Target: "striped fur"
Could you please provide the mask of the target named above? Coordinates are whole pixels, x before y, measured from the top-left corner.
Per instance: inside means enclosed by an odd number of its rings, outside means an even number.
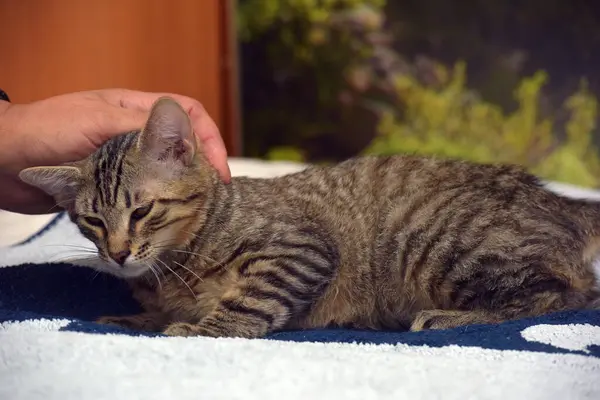
[[[129,133],[109,142],[85,160],[69,165],[78,168],[77,195],[66,207],[75,223],[98,247],[106,271],[128,279],[136,297],[148,311],[136,316],[103,318],[99,321],[176,335],[261,337],[277,330],[346,326],[373,329],[438,329],[478,323],[493,323],[557,311],[589,307],[599,296],[591,263],[600,247],[600,206],[595,203],[563,198],[544,189],[535,178],[517,167],[502,165],[478,165],[465,162],[412,156],[372,157],[355,158],[331,167],[312,167],[300,173],[269,179],[236,178],[225,186],[199,150],[177,143],[169,127],[178,127],[180,140],[187,139],[184,111],[157,105],[143,133]],[[110,255],[131,253],[121,266]],[[150,151],[163,139],[171,142],[159,151]],[[23,174],[24,180],[45,187],[31,175]],[[48,169],[38,175],[48,178]],[[64,172],[54,174],[64,180]]]

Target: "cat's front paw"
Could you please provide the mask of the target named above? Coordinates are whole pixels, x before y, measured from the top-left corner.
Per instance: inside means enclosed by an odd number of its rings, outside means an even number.
[[[163,332],[166,336],[177,336],[182,337],[197,336],[218,337],[219,335],[215,332],[202,326],[188,323],[178,322],[169,325]]]
[[[135,329],[135,321],[133,321],[131,317],[115,316],[105,316],[101,317],[94,321],[99,324],[105,325],[109,325],[126,328],[131,329]]]
[[[148,313],[141,313],[143,314],[124,316],[105,316],[98,319],[95,322],[100,324],[111,325],[133,330],[150,331],[160,331],[164,325],[159,315]]]
[[[425,310],[418,312],[410,328],[411,331],[418,331],[434,329],[444,329],[448,327],[447,318],[448,316],[446,312],[441,310]]]

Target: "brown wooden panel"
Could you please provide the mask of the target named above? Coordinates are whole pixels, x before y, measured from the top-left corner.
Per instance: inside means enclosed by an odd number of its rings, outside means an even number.
[[[231,121],[237,114],[235,102],[225,100],[232,94],[224,91],[230,90],[231,69],[223,68],[231,62],[222,58],[228,54],[224,34],[228,30],[221,25],[228,22],[228,15],[223,14],[228,1],[214,0],[107,0],[98,1],[78,0],[0,0],[0,23],[3,33],[0,37],[0,86],[8,92],[14,102],[27,102],[66,92],[113,87],[123,87],[140,90],[174,92],[194,97],[202,101],[221,129],[231,153],[236,153],[237,129]]]

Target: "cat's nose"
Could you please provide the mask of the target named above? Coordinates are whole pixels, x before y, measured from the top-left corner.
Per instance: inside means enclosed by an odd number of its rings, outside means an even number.
[[[131,254],[130,250],[126,249],[128,250],[123,250],[116,253],[110,253],[110,257],[116,262],[120,265],[123,265],[128,256]]]

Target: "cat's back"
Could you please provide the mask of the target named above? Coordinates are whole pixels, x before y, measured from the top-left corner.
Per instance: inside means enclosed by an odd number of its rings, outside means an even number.
[[[332,166],[316,166],[297,173],[269,180],[247,180],[241,185],[245,195],[243,221],[248,221],[258,215],[261,221],[287,221],[288,225],[281,225],[284,231],[308,224],[319,227],[325,236],[334,241],[344,259],[364,264],[383,265],[390,258],[389,249],[393,249],[399,235],[404,235],[411,240],[422,240],[437,230],[444,229],[462,235],[470,229],[477,233],[480,226],[486,228],[489,235],[507,240],[508,233],[537,231],[543,227],[553,238],[578,237],[581,230],[574,221],[574,211],[579,205],[546,190],[536,177],[528,173],[521,167],[513,165],[478,164],[465,161],[422,156],[395,155],[379,157],[374,156],[354,158]]]
[[[444,213],[472,208],[477,202],[480,209],[495,209],[499,203],[510,203],[514,197],[532,196],[527,191],[546,196],[546,191],[539,186],[536,179],[518,167],[509,165],[482,165],[463,161],[410,155],[356,157],[331,166],[313,166],[299,172],[276,178],[266,179],[236,178],[233,183],[234,189],[240,200],[237,209],[241,222],[258,221],[262,224],[272,222],[288,222],[282,229],[290,229],[290,224],[303,225],[309,223],[320,226],[335,240],[345,253],[361,252],[361,259],[369,260],[373,244],[382,232],[399,229],[406,216],[417,218],[421,216],[439,217]],[[433,210],[441,215],[430,215],[425,213]]]
[[[275,178],[257,179],[242,177],[233,179],[234,189],[241,199],[240,205],[245,211],[247,217],[256,215],[267,218],[289,218],[306,221],[310,220],[321,225],[326,225],[342,234],[351,232],[353,226],[360,226],[364,235],[377,216],[382,201],[399,188],[404,179],[403,174],[410,169],[412,158],[401,156],[389,157],[361,157],[353,158],[337,164],[325,166],[311,166],[302,171]]]
[[[518,166],[479,164],[464,161],[423,156],[403,155],[356,157],[334,165],[324,166],[312,166],[302,171],[276,178],[256,179],[241,177],[234,179],[233,185],[241,200],[238,205],[247,219],[254,215],[264,219],[273,216],[315,220],[318,224],[327,224],[340,234],[350,234],[359,228],[361,236],[370,235],[393,209],[405,207],[416,200],[421,202],[450,195],[453,191],[478,192],[478,196],[466,196],[470,201],[457,204],[462,207],[468,207],[473,201],[493,203],[509,201],[518,194],[522,199],[526,196],[535,201],[535,196],[547,197],[552,195],[542,188],[537,179]]]
[[[481,201],[509,197],[518,193],[525,193],[529,196],[554,196],[541,186],[536,177],[529,174],[521,167],[513,165],[478,164],[466,161],[423,156],[404,155],[368,156],[353,158],[331,166],[313,166],[299,172],[272,179],[258,180],[247,179],[242,184],[247,194],[260,196],[270,209],[276,203],[281,206],[306,211],[330,212],[338,217],[347,216],[355,220],[378,214],[385,208],[426,194],[430,196],[447,192],[459,188],[465,191],[479,191]]]

